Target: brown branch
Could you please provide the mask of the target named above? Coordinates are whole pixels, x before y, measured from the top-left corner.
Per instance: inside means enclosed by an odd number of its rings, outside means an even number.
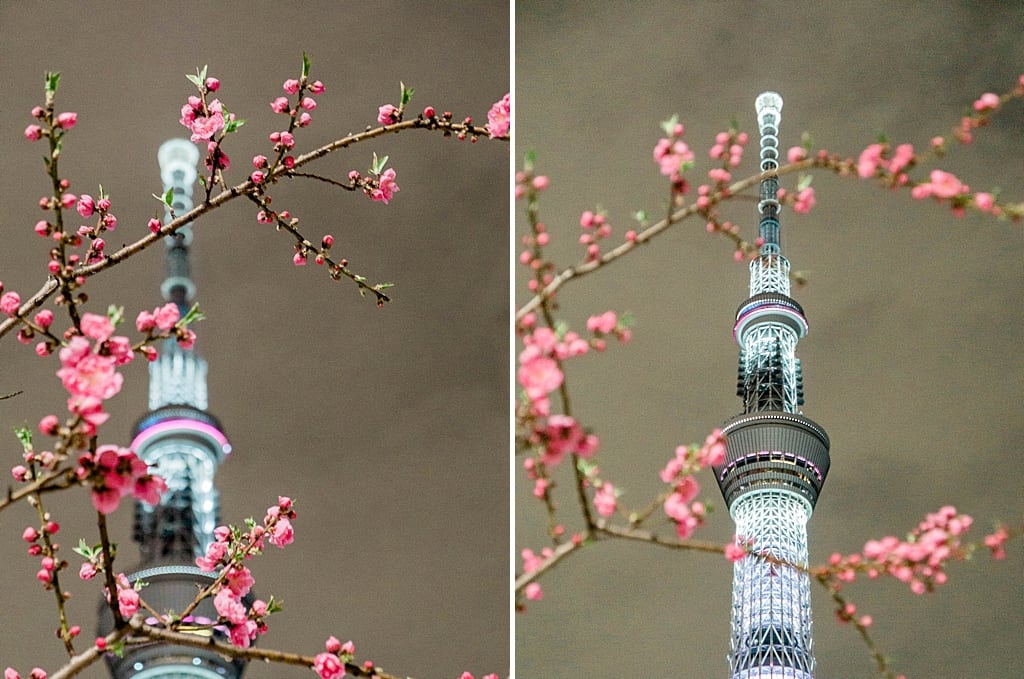
[[[200,217],[233,199],[252,192],[256,186],[250,179],[227,189],[162,226],[158,232],[149,234],[132,243],[106,255],[103,260],[77,267],[72,275],[88,278],[119,263],[149,247],[164,237],[176,232]],[[297,157],[291,169],[298,168],[337,150],[384,135],[414,129],[440,131],[445,134],[463,134],[476,137],[489,135],[484,127],[418,119],[366,130],[360,133],[348,135]],[[59,289],[61,284],[56,278],[50,277],[39,289],[19,307],[17,314],[0,321],[0,338],[22,323],[21,318],[39,307]],[[281,165],[266,180],[288,174],[290,170]],[[508,137],[498,137],[498,141],[508,141]]]

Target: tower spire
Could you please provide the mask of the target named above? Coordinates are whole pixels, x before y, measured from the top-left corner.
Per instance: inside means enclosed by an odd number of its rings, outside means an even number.
[[[723,425],[728,448],[724,462],[715,468],[717,481],[736,525],[737,543],[750,546],[750,554],[734,564],[730,665],[732,679],[813,679],[815,663],[812,646],[809,576],[801,570],[808,562],[806,525],[813,511],[829,467],[829,439],[824,429],[798,411],[803,402],[802,369],[795,353],[798,340],[806,335],[808,327],[802,307],[790,297],[789,262],[781,253],[778,190],[778,133],[783,99],[773,91],[758,95],[755,104],[761,137],[760,232],[762,243],[759,254],[750,264],[750,297],[739,306],[733,333],[740,348],[737,393],[743,401],[743,412]]]
[[[182,611],[200,590],[215,581],[215,574],[203,572],[195,564],[195,558],[204,555],[213,538],[219,512],[219,497],[213,482],[217,467],[232,450],[218,420],[207,411],[207,363],[200,357],[171,338],[165,341],[158,358],[150,364],[149,411],[134,425],[132,448],[168,486],[157,505],[135,502],[134,540],[140,545],[141,565],[127,576],[130,583],[146,582],[145,599],[158,612]],[[107,662],[113,679],[178,679],[236,679],[243,674],[246,662],[202,649],[157,643],[128,647],[120,658],[108,653]],[[160,146],[158,156],[164,192],[172,191],[171,205],[166,208],[165,223],[193,208],[192,195],[200,154],[194,145],[183,139],[171,139]],[[165,238],[167,274],[160,288],[165,301],[176,304],[182,317],[189,312],[197,291],[190,275],[189,250],[193,237],[188,224]],[[211,600],[204,600],[186,622],[223,641],[225,634],[221,629],[207,629],[219,617]],[[114,626],[108,603],[102,603],[100,615],[100,634],[107,634]]]

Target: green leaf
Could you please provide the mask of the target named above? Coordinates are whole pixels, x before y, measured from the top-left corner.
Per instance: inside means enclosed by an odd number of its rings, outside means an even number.
[[[168,207],[172,207],[173,205],[174,190],[171,186],[163,196],[163,201]]]
[[[633,217],[635,221],[642,225],[646,223],[647,219],[647,212],[644,210],[639,210],[634,213]]]
[[[206,317],[199,308],[198,303],[195,303],[178,323],[184,327],[186,327],[192,323],[202,320]]]
[[[798,181],[797,190],[798,192],[803,190],[809,187],[813,180],[813,175],[807,174],[801,174]]]
[[[401,106],[404,108],[409,102],[415,90],[411,88],[406,88],[403,82],[400,82],[401,94]]]
[[[226,121],[225,128],[225,134],[235,132],[239,128],[244,125],[246,121],[243,119],[234,118]]]
[[[204,81],[196,75],[186,74],[186,78],[191,82],[198,87],[202,87]]]
[[[123,319],[124,313],[124,306],[118,307],[110,304],[107,311],[107,316],[116,327]]]
[[[59,72],[46,72],[45,77],[46,84],[45,85],[45,89],[46,93],[51,94],[55,93],[58,87],[61,75]]]
[[[14,430],[15,435],[24,447],[26,451],[31,450],[32,446],[32,434],[31,429],[24,427],[15,427]]]
[[[370,169],[370,173],[378,175],[382,173],[390,156],[385,155],[379,158],[374,151],[372,164]]]
[[[80,538],[78,546],[72,548],[74,552],[90,560],[91,560],[96,553],[101,549],[98,545],[96,549],[90,548],[84,539]]]
[[[674,129],[678,122],[678,114],[674,114],[667,120],[662,122],[660,126],[667,136],[671,137],[674,133]]]
[[[377,291],[388,289],[394,287],[395,284],[391,282],[382,282],[374,286]]]
[[[311,62],[309,57],[305,51],[303,53],[303,59],[302,72],[301,74],[303,79],[307,78],[310,70],[310,66]]]

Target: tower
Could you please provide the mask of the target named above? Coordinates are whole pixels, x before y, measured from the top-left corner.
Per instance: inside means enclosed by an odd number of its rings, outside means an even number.
[[[737,393],[743,400],[743,412],[723,425],[727,446],[725,461],[713,470],[735,524],[738,542],[750,545],[751,553],[734,564],[730,665],[732,679],[810,679],[814,676],[809,575],[787,563],[805,567],[808,561],[806,528],[829,468],[829,439],[823,428],[799,412],[803,399],[802,368],[794,350],[808,328],[802,307],[790,297],[789,262],[781,253],[778,190],[778,130],[783,103],[779,94],[766,91],[755,99],[761,140],[760,235],[762,242],[758,257],[750,263],[750,297],[737,309],[734,336],[740,348]]]
[[[150,364],[149,411],[135,424],[131,448],[167,482],[167,491],[156,506],[135,501],[134,539],[140,545],[141,565],[127,576],[130,582],[145,581],[144,599],[158,611],[182,611],[193,599],[197,592],[215,579],[216,574],[202,572],[193,561],[204,554],[218,522],[219,498],[213,481],[217,467],[232,450],[218,420],[207,412],[206,362],[192,351],[181,348],[173,338],[165,340],[158,359]],[[107,663],[113,679],[238,679],[244,671],[246,661],[228,658],[206,650],[164,643],[127,646],[121,658],[107,653]],[[160,146],[158,157],[165,192],[173,189],[173,213],[180,215],[192,208],[192,190],[197,177],[198,149],[186,140],[172,139]],[[160,289],[165,300],[176,304],[184,317],[195,298],[195,285],[191,279],[188,253],[192,238],[190,227],[186,226],[166,239],[167,275]],[[210,599],[204,600],[184,622],[202,627],[219,617]],[[104,601],[100,613],[100,632],[104,634],[114,627],[111,612]],[[221,632],[212,630],[214,638],[225,638]],[[165,220],[172,219],[169,208]],[[199,631],[209,637],[210,630]]]

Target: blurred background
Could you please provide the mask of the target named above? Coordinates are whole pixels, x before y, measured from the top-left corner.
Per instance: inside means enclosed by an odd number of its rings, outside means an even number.
[[[420,132],[385,137],[326,157],[310,169],[337,176],[368,169],[373,152],[389,155],[401,190],[389,206],[316,182],[289,182],[273,187],[274,206],[290,210],[311,239],[334,234],[334,252],[371,281],[394,281],[393,302],[380,311],[349,282],[335,283],[313,263],[301,270],[292,265],[292,239],[256,222],[254,205],[240,199],[196,223],[192,261],[199,302],[208,319],[197,325],[197,351],[209,362],[210,411],[221,419],[235,451],[217,474],[225,523],[261,515],[280,493],[297,499],[296,544],[252,562],[258,596],[283,599],[286,611],[273,617],[260,645],[315,655],[329,635],[354,640],[358,655],[400,676],[457,677],[462,671],[507,673],[509,663],[508,560],[508,187],[509,145],[485,140],[474,145]],[[27,299],[45,279],[47,245],[31,231],[40,214],[36,199],[50,189],[41,160],[44,148],[21,137],[33,106],[43,103],[43,71],[62,71],[58,109],[79,112],[78,126],[66,136],[60,168],[76,193],[108,192],[120,224],[107,241],[112,248],[139,238],[159,206],[150,196],[161,189],[156,150],[167,138],[189,136],[177,119],[193,87],[183,76],[206,64],[222,85],[217,97],[248,123],[225,144],[233,163],[227,179],[238,184],[251,170],[250,157],[270,150],[267,136],[285,120],[269,110],[285,79],[299,76],[303,50],[312,57],[312,77],[327,84],[310,126],[296,134],[299,152],[375,124],[378,106],[399,100],[399,80],[414,88],[412,116],[428,105],[484,124],[489,106],[509,90],[509,6],[501,2],[374,5],[317,0],[298,4],[263,1],[226,3],[0,2],[0,57],[5,91],[0,120],[5,169],[0,178],[4,210],[0,281]],[[27,505],[5,510],[0,523],[0,560],[10,579],[0,612],[0,667],[56,669],[63,661],[52,597],[33,580],[39,560],[27,556],[19,534],[34,518]],[[5,469],[17,463],[21,451],[9,428],[65,408],[55,359],[43,362],[11,335],[0,342],[0,392],[24,392],[0,403]],[[89,311],[103,313],[110,303],[123,304],[128,319],[159,304],[165,252],[161,244],[88,283]],[[81,535],[95,543],[95,519],[84,491],[46,502],[61,525],[62,554],[74,565],[65,578],[74,596],[68,612],[87,640],[93,638],[99,588],[76,578],[79,560],[70,550]],[[123,391],[110,401],[101,441],[127,445],[131,426],[147,409],[145,361],[127,366]],[[131,508],[126,504],[112,519],[125,569],[138,562],[130,536]],[[309,676],[301,668],[251,664],[247,677]],[[106,669],[96,665],[81,676],[106,677]]]
[[[881,135],[923,149],[934,134],[947,134],[981,93],[1009,91],[1024,70],[1024,11],[1018,3],[931,2],[915,3],[588,2],[525,1],[516,3],[516,163],[528,149],[537,151],[537,172],[551,177],[540,210],[551,234],[550,256],[562,266],[580,261],[579,216],[584,209],[604,208],[618,244],[637,210],[663,215],[669,190],[651,157],[661,122],[677,112],[697,157],[692,186],[706,181],[707,150],[733,117],[752,138],[737,178],[756,173],[757,138],[753,101],[765,89],[782,94],[781,148],[798,145],[805,130],[819,147],[853,157]],[[948,503],[975,517],[974,539],[980,540],[999,519],[1019,524],[1023,512],[1020,402],[1024,395],[1022,226],[975,215],[957,219],[941,206],[877,188],[861,179],[814,174],[818,205],[807,215],[782,212],[783,251],[811,283],[793,294],[805,309],[811,330],[797,348],[804,365],[807,415],[825,427],[831,438],[832,468],[808,530],[812,563],[859,550],[870,537],[903,536],[927,514]],[[603,440],[596,459],[604,478],[623,490],[620,506],[641,508],[664,487],[657,476],[678,444],[698,441],[742,407],[734,393],[737,353],[731,334],[735,309],[747,297],[748,267],[733,261],[730,241],[706,233],[702,221],[687,221],[605,269],[561,289],[559,317],[583,331],[587,317],[611,309],[635,316],[634,340],[566,363],[575,415]],[[516,618],[516,664],[519,677],[721,677],[727,674],[731,567],[721,556],[671,551],[634,543],[604,542],[572,556],[541,580],[545,596]],[[881,581],[847,588],[860,613],[874,616],[873,634],[899,674],[932,679],[1013,677],[1024,662],[1022,548],[1018,540],[1001,563],[979,552],[972,563],[951,565],[948,584],[929,596],[916,596],[900,583]],[[1001,187],[1012,201],[1024,199],[1024,108],[1018,99],[968,146],[953,145],[938,167],[952,171],[975,191]],[[873,665],[853,628],[838,625],[823,589],[813,586],[818,676],[839,679],[872,677]],[[538,550],[546,544],[544,510],[517,463],[515,547]],[[734,528],[710,474],[703,474],[703,496],[719,508],[695,537],[725,543]],[[568,532],[578,530],[567,465],[562,465],[555,497]],[[758,231],[755,203],[747,198],[722,211],[752,240]],[[526,302],[526,269],[517,266],[515,301]],[[515,235],[527,232],[526,216],[518,215]],[[798,179],[787,175],[781,184],[792,191]]]

